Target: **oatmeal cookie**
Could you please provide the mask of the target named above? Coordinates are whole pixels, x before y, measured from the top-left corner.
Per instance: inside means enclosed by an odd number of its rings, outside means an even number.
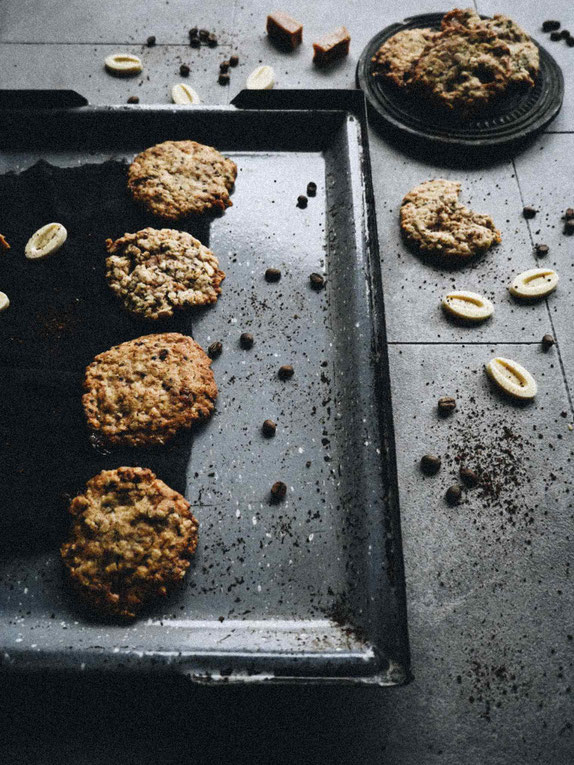
[[[137,467],[120,467],[114,470],[105,470],[88,481],[85,492],[72,499],[69,510],[73,520],[69,539],[61,546],[61,556],[75,589],[86,603],[101,615],[129,619],[135,618],[142,607],[158,597],[166,595],[168,587],[181,581],[190,565],[190,558],[197,547],[198,525],[185,498],[162,482],[151,470]]]
[[[163,333],[144,336],[118,345],[98,355],[85,371],[83,404],[88,426],[110,443],[131,446],[164,444],[182,428],[190,428],[194,423],[211,415],[218,391],[211,368],[211,360],[194,340],[178,333]]]
[[[132,234],[127,234],[114,241],[107,239],[106,245],[109,256],[106,262],[106,275],[110,288],[122,301],[127,311],[148,319],[159,319],[173,316],[175,310],[214,303],[221,292],[220,285],[226,274],[220,270],[217,256],[188,233],[170,229],[146,228]]]
[[[400,214],[401,229],[406,240],[420,252],[450,259],[465,259],[485,251],[502,240],[499,232],[496,228],[490,216],[473,212],[458,201],[461,188],[460,183],[441,179],[435,179],[424,183],[412,189],[403,199]]]
[[[225,157],[212,147],[189,140],[164,142],[147,149],[135,157],[128,171],[128,186],[135,200],[141,203],[152,213],[166,220],[178,220],[193,214],[200,214],[216,209],[223,210],[232,205],[229,194],[237,176],[237,166],[233,161]]]
[[[406,87],[410,81],[412,67],[421,55],[427,44],[433,40],[438,33],[429,29],[417,29],[404,30],[394,35],[385,42],[371,59],[374,65],[374,76],[380,76],[392,82],[399,87]]]

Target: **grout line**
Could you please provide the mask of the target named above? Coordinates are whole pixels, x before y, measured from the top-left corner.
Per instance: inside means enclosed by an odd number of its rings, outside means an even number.
[[[441,341],[402,341],[387,341],[387,345],[410,345],[417,346],[448,345],[467,345],[486,346],[501,345],[534,346],[540,345],[540,341],[533,340],[529,341],[496,340],[488,341],[465,340]]]

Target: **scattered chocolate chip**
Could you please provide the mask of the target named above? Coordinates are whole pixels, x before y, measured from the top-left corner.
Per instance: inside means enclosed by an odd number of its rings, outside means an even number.
[[[449,505],[455,505],[459,503],[462,495],[462,491],[460,486],[457,483],[449,487],[445,495],[446,500]]]
[[[249,333],[242,333],[240,337],[240,343],[241,347],[245,349],[249,349],[253,347],[254,341],[253,335]]]
[[[568,416],[568,412],[566,411],[562,411],[560,414],[561,417],[563,418],[567,418]]]
[[[282,365],[278,371],[278,375],[280,379],[285,380],[291,378],[294,374],[294,368],[290,365]]]
[[[207,41],[208,42],[208,46],[212,48],[217,47],[218,43],[218,40],[215,34],[210,34]]]
[[[425,454],[421,459],[420,463],[420,467],[423,473],[427,475],[435,475],[439,470],[441,466],[441,460],[438,456],[430,454]]]
[[[566,220],[574,219],[574,208],[567,208],[565,211],[563,218]]]
[[[167,358],[168,354],[169,353],[167,349],[161,349],[159,353],[159,359],[163,361],[164,360]]]
[[[574,219],[568,219],[565,223],[563,231],[566,235],[570,236],[570,235],[574,234]]]
[[[197,27],[194,27],[190,29],[188,33],[190,38],[197,38],[198,36],[199,31]]]
[[[205,42],[209,39],[210,33],[208,30],[204,29],[200,29],[198,33],[199,35],[199,39],[204,42]]]
[[[228,85],[230,81],[230,78],[229,74],[222,72],[221,71],[218,77],[218,83],[221,85]]]
[[[537,212],[537,211],[534,207],[530,206],[525,206],[523,209],[522,213],[524,218],[526,219],[530,219],[534,218]]]
[[[542,30],[545,32],[549,32],[554,31],[559,29],[561,25],[561,22],[556,20],[545,20],[542,25]]]
[[[230,65],[229,61],[225,60],[225,61],[220,62],[219,67],[220,71],[224,73],[228,72]]]
[[[273,501],[277,502],[282,500],[285,498],[287,491],[287,487],[285,483],[281,481],[276,481],[271,488],[271,496]]]
[[[312,273],[309,278],[311,286],[314,290],[318,291],[322,290],[325,285],[325,281],[322,275],[316,273]]]
[[[199,48],[201,44],[201,43],[198,37],[191,37],[190,40],[190,46],[194,48]]]
[[[262,429],[263,435],[267,437],[272,437],[275,435],[277,426],[275,422],[270,419],[268,419],[263,422]]]
[[[268,268],[265,272],[265,278],[267,282],[278,282],[281,278],[281,271],[276,268]]]
[[[307,185],[307,195],[310,197],[316,197],[317,187],[316,183],[310,181]]]
[[[555,344],[555,340],[552,334],[547,333],[543,337],[541,342],[544,350],[546,351]]]
[[[131,96],[127,99],[127,103],[130,104],[138,104],[140,100],[138,96]]]
[[[190,73],[190,67],[186,64],[182,63],[180,66],[179,72],[182,77],[188,77]]]
[[[471,488],[476,486],[479,482],[479,477],[477,473],[471,469],[467,467],[461,467],[459,473],[461,479],[466,486]]]
[[[304,195],[299,195],[297,199],[297,207],[301,208],[302,209],[306,208],[308,203],[308,198]]]
[[[156,36],[152,35],[148,37],[146,41],[147,47],[154,47],[156,44]]]
[[[235,54],[234,54],[230,56],[229,62],[230,66],[234,68],[238,65],[239,61],[239,57]]]
[[[567,46],[570,47],[574,47],[574,37],[570,36],[565,40]]]
[[[571,35],[568,29],[562,29],[560,32],[560,37],[563,39],[568,39]]]
[[[545,256],[548,254],[549,250],[549,245],[539,243],[535,245],[535,250],[537,255],[540,256]]]
[[[441,397],[438,401],[438,410],[441,415],[447,415],[456,409],[456,399],[450,396]]]
[[[214,341],[208,348],[208,353],[209,357],[213,359],[219,356],[222,352],[223,347],[221,341]]]
[[[561,38],[560,33],[556,31],[552,31],[550,35],[550,39],[553,41],[559,41]]]

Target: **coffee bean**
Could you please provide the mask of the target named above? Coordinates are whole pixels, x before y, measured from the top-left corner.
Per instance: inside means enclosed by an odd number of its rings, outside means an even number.
[[[191,37],[190,40],[190,46],[194,48],[198,48],[202,45],[198,37]]]
[[[249,333],[242,333],[240,337],[240,343],[241,347],[245,349],[249,349],[253,347],[254,341],[253,335]]]
[[[190,29],[188,33],[190,38],[197,38],[198,36],[199,31],[197,27],[194,27]]]
[[[265,272],[265,278],[267,282],[278,282],[281,278],[281,271],[276,268],[267,268]]]
[[[461,467],[459,472],[461,480],[470,488],[475,487],[479,482],[479,477],[476,472],[469,468],[465,467]]]
[[[552,334],[547,333],[543,337],[541,342],[542,344],[543,350],[547,351],[548,350],[555,344],[555,340]]]
[[[180,67],[179,72],[182,77],[188,77],[190,73],[190,68],[189,66],[185,64],[181,64]]]
[[[420,467],[423,473],[427,475],[435,475],[439,470],[441,466],[441,461],[440,457],[430,454],[425,454],[421,459],[420,463]]]
[[[198,33],[199,35],[199,39],[204,42],[205,42],[209,39],[210,33],[208,30],[204,29],[200,29]]]
[[[215,34],[210,34],[208,38],[208,46],[212,48],[217,47],[218,43],[218,40]]]
[[[281,481],[276,481],[271,488],[271,496],[273,501],[278,502],[284,499],[286,495],[287,491],[287,487],[285,483]]]
[[[270,419],[268,419],[263,422],[262,429],[263,434],[267,437],[272,437],[275,435],[277,426],[275,422]]]
[[[318,291],[322,290],[325,285],[325,280],[320,274],[316,273],[312,273],[309,278],[311,286],[314,290]]]
[[[535,245],[535,250],[537,255],[540,256],[545,256],[548,254],[549,250],[549,245],[539,243]]]
[[[230,66],[234,68],[238,65],[239,61],[239,57],[235,54],[234,54],[230,56],[229,62]]]
[[[565,223],[563,231],[565,235],[571,236],[574,232],[574,219],[568,219]]]
[[[218,77],[218,83],[221,85],[228,85],[230,81],[230,75],[226,73],[220,72],[219,76]]]
[[[220,62],[219,67],[220,71],[224,73],[228,72],[230,64],[229,61],[224,61]]]
[[[574,219],[574,208],[567,208],[565,211],[563,218],[566,220]]]
[[[565,41],[567,46],[570,47],[574,47],[574,37],[570,36]]]
[[[297,207],[303,209],[307,207],[308,201],[307,197],[304,195],[299,195],[297,199]]]
[[[208,353],[209,357],[213,359],[219,356],[222,352],[223,347],[221,341],[216,341],[211,344],[208,348]]]
[[[280,379],[285,380],[291,378],[294,374],[294,368],[290,365],[282,365],[278,371],[278,375]]]
[[[530,206],[525,206],[522,211],[524,219],[530,219],[534,218],[537,213],[537,211],[534,207]]]
[[[448,396],[443,396],[438,401],[438,409],[440,414],[444,416],[449,414],[456,409],[456,399],[452,397]]]
[[[560,32],[554,31],[550,33],[550,39],[553,41],[559,41],[561,38]]]
[[[449,487],[445,495],[446,500],[449,505],[455,505],[459,503],[462,495],[462,491],[460,486],[457,483]]]
[[[153,35],[152,35],[148,37],[146,41],[147,47],[154,47],[156,44],[156,37]]]
[[[307,186],[307,195],[310,197],[315,197],[316,195],[317,189],[317,185],[313,182],[309,182]]]
[[[140,100],[138,96],[131,96],[127,99],[127,103],[130,104],[137,104],[141,101]]]
[[[568,29],[562,29],[560,32],[560,37],[563,39],[568,39],[571,35]]]
[[[545,32],[549,32],[554,31],[559,29],[561,25],[561,22],[556,20],[545,20],[542,25],[542,30]]]

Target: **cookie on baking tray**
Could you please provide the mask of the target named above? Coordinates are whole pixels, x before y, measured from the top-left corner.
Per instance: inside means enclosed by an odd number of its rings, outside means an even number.
[[[220,285],[225,276],[214,253],[188,233],[170,229],[145,228],[135,233],[128,233],[114,241],[108,238],[106,245],[109,256],[106,262],[106,275],[110,288],[121,299],[127,311],[144,318],[155,320],[173,316],[175,310],[214,303],[221,292]]]
[[[441,179],[427,181],[412,189],[404,198],[401,206],[400,217],[401,230],[406,240],[420,252],[448,259],[460,260],[472,257],[487,250],[501,241],[501,236],[490,216],[474,212],[458,201],[461,188],[460,183]]]
[[[214,210],[223,210],[232,205],[229,195],[237,176],[237,166],[233,161],[225,157],[214,148],[189,140],[163,142],[147,149],[136,156],[128,170],[128,186],[135,200],[143,205],[153,214],[164,219],[175,221],[193,214],[200,214]]]
[[[439,33],[430,29],[413,28],[401,31],[389,38],[379,49],[372,59],[375,76],[380,76],[392,82],[398,87],[406,87],[411,77],[413,64],[417,61],[428,43]]]
[[[72,499],[69,510],[73,520],[69,538],[61,547],[61,556],[75,589],[90,608],[104,616],[131,619],[149,602],[167,594],[167,588],[182,580],[190,564],[190,558],[195,551],[198,539],[198,523],[190,511],[190,505],[183,496],[169,487],[149,469],[137,467],[120,467],[113,470],[105,470],[88,481],[84,492]]]
[[[161,445],[165,443],[181,429],[189,429],[194,423],[211,416],[218,391],[210,365],[211,361],[205,352],[192,338],[176,333],[160,333],[140,337],[118,345],[98,355],[85,370],[83,404],[88,426],[108,443],[129,446]]]

